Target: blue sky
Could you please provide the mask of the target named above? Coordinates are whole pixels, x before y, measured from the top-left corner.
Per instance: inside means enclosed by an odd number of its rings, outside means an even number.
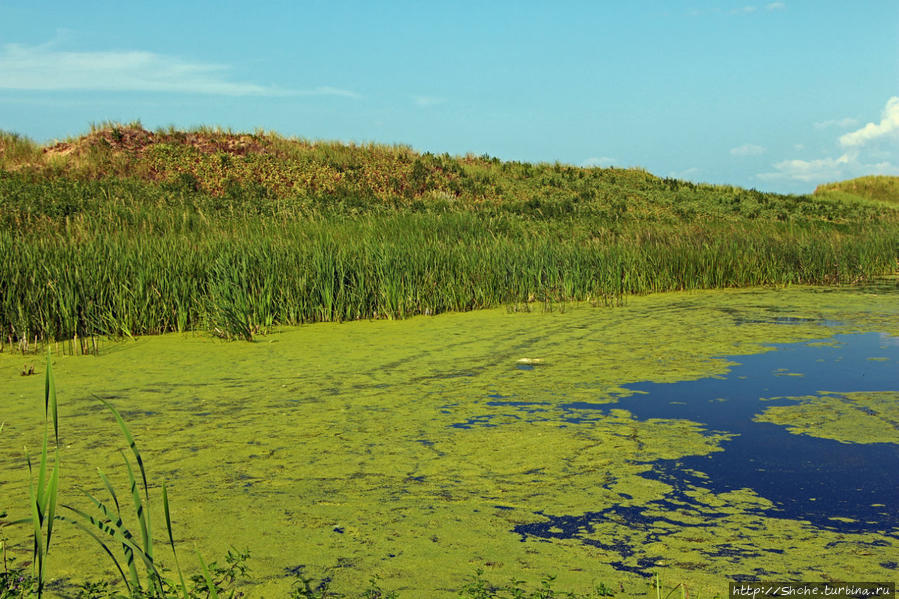
[[[786,192],[808,192],[819,183],[867,174],[899,174],[899,4],[898,0],[669,1],[565,2],[339,2],[71,2],[0,1],[0,128],[45,141],[85,132],[91,122],[141,120],[145,127],[215,125],[250,131],[261,128],[303,138],[408,144],[421,151],[488,154],[505,159],[608,166],[641,166],[658,175]]]

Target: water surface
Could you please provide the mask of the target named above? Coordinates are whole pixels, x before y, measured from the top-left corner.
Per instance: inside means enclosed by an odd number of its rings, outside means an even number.
[[[177,541],[184,551],[219,559],[229,545],[250,548],[257,584],[250,596],[286,596],[291,570],[333,577],[336,591],[357,589],[376,573],[386,585],[412,596],[456,597],[459,582],[480,567],[499,582],[514,577],[536,582],[546,574],[557,574],[560,586],[585,591],[598,581],[625,588],[625,595],[644,596],[650,570],[712,597],[729,578],[892,580],[898,551],[891,486],[879,476],[878,460],[895,460],[894,448],[853,432],[849,439],[812,401],[884,439],[895,429],[883,379],[896,370],[895,346],[883,347],[875,331],[899,336],[899,301],[892,291],[793,289],[663,294],[631,299],[619,309],[567,306],[565,311],[514,313],[504,309],[406,320],[313,325],[274,332],[254,343],[226,343],[199,335],[165,335],[105,346],[99,357],[53,356],[61,411],[62,500],[87,508],[82,492],[105,493],[95,469],[98,465],[122,488],[120,432],[95,397],[106,397],[124,413],[146,460],[157,523],[161,482],[167,480]],[[39,447],[43,407],[42,376],[21,376],[23,360],[43,372],[41,359],[0,353],[1,484],[11,519],[28,514],[23,446]],[[49,559],[50,576],[76,580],[92,570],[115,576],[101,552],[76,531],[60,526]],[[4,528],[14,550],[29,551],[27,532]],[[780,485],[789,474],[802,486]],[[836,336],[837,347],[815,345]],[[864,357],[846,355],[856,346]],[[848,385],[853,372],[865,373]]]
[[[657,527],[659,522],[678,528],[709,527],[726,514],[703,503],[692,492],[699,488],[718,494],[749,489],[767,502],[746,511],[757,515],[806,522],[820,529],[849,533],[878,533],[894,539],[899,535],[899,481],[893,474],[899,471],[899,422],[899,338],[879,333],[836,335],[830,339],[772,346],[773,352],[727,358],[735,361],[726,375],[673,383],[643,382],[624,386],[629,393],[611,406],[586,402],[561,404],[571,415],[564,420],[577,423],[590,414],[607,415],[611,409],[625,409],[639,419],[684,419],[701,423],[711,431],[729,436],[719,444],[723,451],[651,462],[652,468],[641,476],[672,485],[668,494],[643,506],[623,508],[615,506],[570,516],[542,514],[548,521],[519,525],[515,532],[545,538],[579,538],[585,543],[607,547],[610,543],[589,536],[601,522],[627,522],[633,526]],[[758,414],[775,406],[821,403],[822,419],[828,419],[829,400],[859,395],[870,391],[866,397],[883,397],[885,409],[879,411],[853,401],[849,406],[859,414],[840,423],[845,435],[857,442],[847,442],[791,432],[783,425],[758,421]],[[632,564],[617,562],[619,568],[646,573],[662,561],[663,556],[642,555]],[[502,404],[536,413],[545,407],[524,402],[506,401]],[[619,542],[617,548],[624,555],[638,555],[640,548]],[[759,577],[734,571],[729,578],[749,581]],[[720,555],[733,549],[722,547],[707,553]],[[881,561],[889,567],[895,566],[884,551]],[[687,509],[693,519],[684,520],[677,515]],[[659,511],[672,514],[666,517],[648,516]],[[875,437],[889,428],[892,434]],[[889,547],[883,540],[874,546]],[[654,535],[667,534],[661,528]]]

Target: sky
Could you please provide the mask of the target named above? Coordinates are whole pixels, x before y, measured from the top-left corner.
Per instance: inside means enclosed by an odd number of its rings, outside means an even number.
[[[92,123],[141,121],[146,128],[210,125],[241,131],[269,130],[308,139],[407,144],[422,152],[487,154],[507,160],[644,168],[657,175],[789,193],[811,192],[817,184],[869,174],[899,174],[899,0],[765,0],[471,1],[180,1],[127,2],[0,0],[0,128],[44,142],[84,133]]]

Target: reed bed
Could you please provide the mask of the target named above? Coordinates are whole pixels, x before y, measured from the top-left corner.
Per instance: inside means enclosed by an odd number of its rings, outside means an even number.
[[[537,301],[617,301],[622,295],[674,290],[771,285],[857,283],[895,269],[899,238],[891,227],[867,226],[828,230],[777,223],[711,223],[679,226],[635,225],[611,230],[599,223],[564,221],[539,222],[511,215],[489,218],[470,213],[447,214],[398,214],[359,218],[338,217],[282,223],[248,220],[211,223],[198,228],[145,233],[74,225],[56,232],[31,237],[0,229],[0,320],[7,343],[22,339],[54,340],[100,336],[125,336],[203,329],[228,337],[248,338],[272,325],[376,318],[395,318]]]

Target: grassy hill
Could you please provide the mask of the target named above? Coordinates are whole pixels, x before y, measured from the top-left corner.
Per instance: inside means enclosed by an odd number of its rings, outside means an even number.
[[[42,147],[16,134],[0,134],[0,257],[0,331],[7,342],[204,329],[229,337],[249,338],[271,325],[346,319],[396,317],[528,302],[584,300],[617,304],[625,294],[680,289],[802,283],[856,283],[896,270],[899,253],[899,206],[843,192],[785,195],[660,178],[640,169],[593,168],[501,161],[495,157],[421,154],[405,146],[343,144],[284,138],[274,133],[236,133],[214,129],[148,131],[136,124],[99,126],[84,136]]]
[[[868,204],[846,196],[834,203],[825,195],[821,197],[771,194],[729,186],[703,185],[655,176],[641,169],[581,168],[567,165],[506,162],[488,156],[419,154],[407,146],[357,145],[284,138],[274,133],[237,133],[215,129],[146,131],[137,124],[96,127],[88,135],[42,147],[14,134],[0,134],[0,172],[5,172],[4,181],[37,186],[55,183],[54,193],[65,195],[65,185],[77,186],[82,195],[89,190],[130,187],[129,194],[191,196],[191,202],[215,211],[228,210],[259,213],[288,212],[301,215],[320,210],[344,209],[350,212],[393,210],[507,212],[549,217],[587,213],[634,220],[678,221],[704,215],[720,219],[822,220],[847,222],[881,217]]]
[[[851,201],[859,198],[884,202],[899,203],[899,176],[890,176],[877,175],[873,176],[865,176],[850,180],[820,185],[815,189],[815,195],[819,197],[836,197]]]

